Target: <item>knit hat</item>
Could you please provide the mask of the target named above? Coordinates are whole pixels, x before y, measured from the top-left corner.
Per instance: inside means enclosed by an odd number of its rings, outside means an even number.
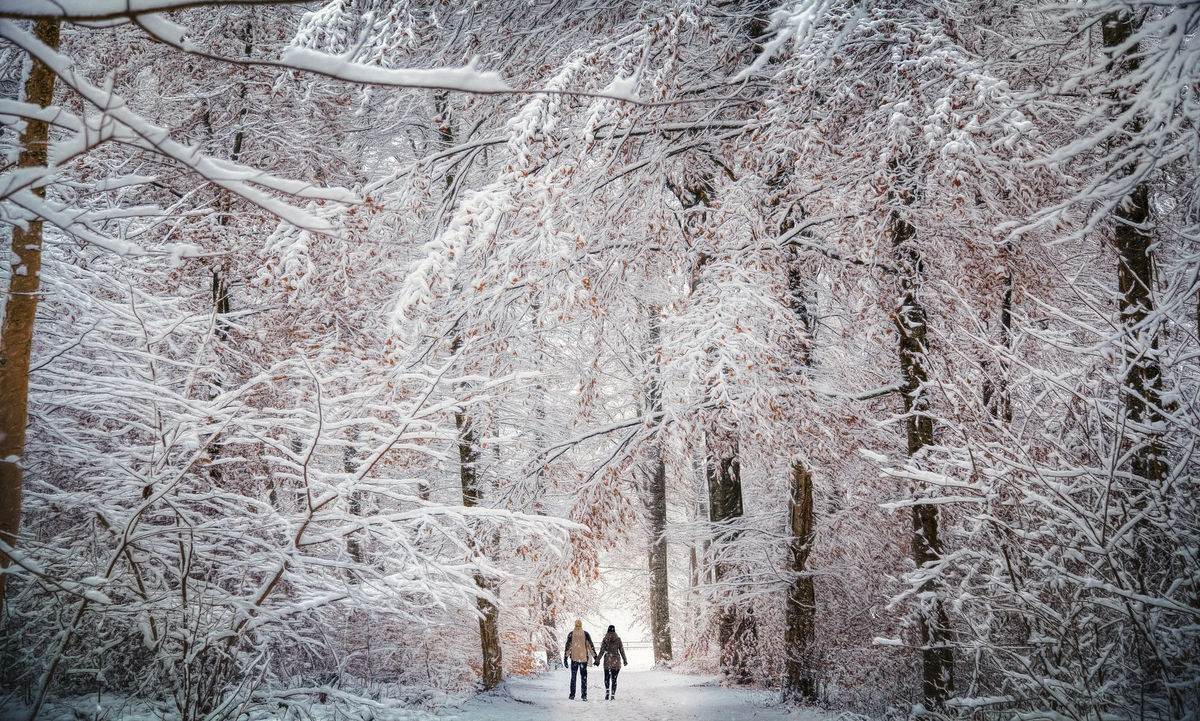
[[[575,627],[577,628],[581,628],[582,626],[582,621],[578,619],[575,622]]]
[[[609,625],[608,630],[609,633],[615,632],[615,626],[613,625]]]

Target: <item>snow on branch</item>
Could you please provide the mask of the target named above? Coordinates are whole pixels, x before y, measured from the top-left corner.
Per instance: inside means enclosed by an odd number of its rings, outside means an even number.
[[[386,86],[448,90],[476,93],[501,93],[514,91],[498,73],[477,70],[477,57],[463,68],[434,68],[430,69],[408,68],[393,69],[353,62],[353,52],[335,55],[295,46],[287,47],[277,61],[249,61],[215,56],[187,40],[185,28],[160,15],[151,13],[137,16],[136,21],[149,35],[186,52],[229,62],[267,65],[313,73],[340,80],[356,83]]]
[[[56,52],[10,20],[0,20],[0,37],[12,42],[49,67],[64,84],[102,112],[113,137],[122,136],[133,144],[164,156],[191,170],[210,182],[231,192],[298,227],[317,232],[331,232],[334,228],[329,221],[280,200],[253,186],[259,186],[299,198],[327,200],[345,203],[358,203],[359,197],[342,188],[322,188],[305,182],[279,178],[255,169],[232,162],[215,159],[170,138],[168,129],[155,125],[131,109],[123,98],[111,91],[94,86],[74,70],[72,60]]]
[[[348,55],[335,56],[303,48],[290,47],[283,54],[279,63],[293,69],[308,71],[333,78],[357,83],[404,87],[451,90],[475,93],[503,93],[514,91],[497,72],[477,70],[478,58],[474,58],[463,68],[406,69],[392,69],[360,64],[351,61]]]
[[[144,13],[174,11],[202,7],[216,7],[221,6],[298,4],[307,0],[0,0],[0,17],[31,20],[56,19],[78,22],[92,22],[125,19]]]
[[[278,59],[238,58],[215,54],[192,43],[186,38],[187,29],[155,13],[136,14],[132,19],[150,36],[190,54],[232,64],[269,67],[313,73],[338,80],[365,85],[450,91],[477,94],[561,95],[613,100],[649,107],[657,107],[691,103],[724,102],[730,98],[678,98],[655,102],[643,101],[637,93],[638,75],[617,77],[600,91],[575,90],[551,84],[540,88],[522,88],[510,86],[498,72],[479,70],[477,55],[461,68],[390,68],[353,61],[356,49],[337,55],[297,46],[286,48]]]
[[[772,15],[771,24],[777,34],[764,46],[762,51],[751,64],[728,80],[731,84],[745,81],[758,72],[777,55],[788,41],[794,39],[798,44],[812,39],[816,27],[827,12],[835,4],[834,0],[801,0],[795,4],[777,9]]]

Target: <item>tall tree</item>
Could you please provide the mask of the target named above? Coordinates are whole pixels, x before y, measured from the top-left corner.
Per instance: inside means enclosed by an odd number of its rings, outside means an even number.
[[[1126,367],[1123,380],[1126,409],[1130,423],[1145,440],[1140,441],[1130,468],[1137,477],[1151,483],[1158,482],[1163,473],[1160,451],[1154,439],[1156,425],[1161,422],[1161,372],[1157,356],[1159,352],[1159,324],[1152,319],[1153,311],[1154,266],[1153,237],[1149,231],[1151,216],[1149,183],[1143,180],[1132,187],[1113,209],[1113,244],[1118,258],[1119,301],[1125,341]],[[1134,35],[1141,21],[1130,11],[1120,10],[1103,15],[1101,25],[1104,45],[1114,56],[1111,64],[1119,74],[1127,77],[1139,69],[1139,50]],[[1137,92],[1137,87],[1115,89],[1113,114],[1118,120],[1129,112],[1129,102],[1123,95]],[[1129,121],[1128,134],[1135,135],[1141,131],[1144,119],[1139,115]],[[1137,168],[1131,166],[1118,171],[1123,175],[1132,176]]]
[[[649,537],[648,561],[650,581],[650,625],[655,664],[672,660],[670,617],[667,540],[666,464],[663,454],[661,435],[652,441],[651,457],[647,462],[644,474],[646,481],[646,500]],[[662,353],[660,338],[661,308],[649,304],[648,314],[650,369],[647,410],[648,423],[661,423],[662,407],[662,383],[659,357]]]
[[[814,653],[816,630],[816,602],[814,582],[807,565],[814,538],[812,473],[807,469],[802,459],[794,458],[792,464],[791,493],[788,506],[791,570],[795,575],[786,595],[784,645],[786,656],[784,664],[784,692],[811,702],[817,699],[816,657]]]
[[[12,226],[12,253],[13,261],[0,336],[0,542],[15,549],[21,521],[23,472],[26,464],[26,434],[28,414],[30,362],[41,281],[43,233],[43,219],[34,217]],[[44,119],[28,119],[19,140],[18,169],[47,166],[50,124]],[[51,68],[35,57],[32,61],[24,88],[25,102],[45,108],[53,101],[56,77]],[[58,49],[61,23],[55,18],[36,21],[34,28],[35,37],[48,48]],[[3,572],[11,563],[11,556],[0,547],[0,608],[4,603],[7,575]],[[45,186],[38,184],[30,190],[39,199],[45,198]]]
[[[904,407],[907,452],[910,459],[915,459],[934,442],[934,423],[930,413],[927,333],[928,321],[917,291],[922,286],[923,264],[916,228],[897,209],[893,213],[890,231],[897,264],[901,270],[901,294],[895,316]],[[937,504],[918,502],[912,506],[912,554],[917,567],[932,576],[921,584],[918,617],[921,645],[923,692],[927,705],[940,710],[954,693],[954,673],[952,649],[949,643],[949,622],[933,574],[942,554]],[[906,205],[912,202],[912,195],[903,197]]]
[[[499,609],[493,599],[497,591],[495,583],[481,572],[476,572],[475,580],[482,594],[477,598],[482,670],[482,685],[485,690],[494,688],[503,682],[502,648],[499,627]],[[472,417],[465,410],[459,409],[454,414],[456,427],[458,431],[458,453],[463,505],[468,508],[478,507],[482,497],[479,474],[480,451]]]
[[[814,579],[807,566],[815,537],[813,490],[813,475],[803,454],[795,454],[791,460],[787,532],[789,536],[790,570],[794,575],[786,593],[784,631],[784,693],[811,702],[816,700],[818,689],[815,649],[816,641],[816,599]],[[796,343],[795,365],[797,372],[811,371],[813,365],[812,348],[814,325],[803,275],[796,252],[792,252],[788,267],[788,288],[792,309],[796,315],[801,334]],[[794,221],[787,219],[780,226],[781,235],[791,229]]]
[[[736,582],[731,556],[742,533],[741,523],[744,513],[741,468],[736,430],[722,427],[713,422],[707,431],[708,449],[707,469],[709,498],[709,518],[715,530],[713,544],[715,556],[714,582],[718,584]],[[757,636],[757,627],[752,607],[739,608],[736,604],[725,602],[720,609],[717,622],[721,669],[739,683],[748,683],[752,677],[751,668]]]

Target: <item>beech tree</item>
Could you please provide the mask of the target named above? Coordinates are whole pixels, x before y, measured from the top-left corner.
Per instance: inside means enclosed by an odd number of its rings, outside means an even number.
[[[3,330],[0,334],[0,403],[4,408],[0,420],[0,539],[5,545],[0,551],[0,570],[7,569],[11,560],[7,550],[16,547],[21,515],[23,466],[28,400],[28,386],[32,337],[40,283],[43,221],[36,217],[12,228],[12,250],[16,257],[16,264],[10,266],[9,287],[4,308]],[[47,165],[49,124],[46,119],[36,118],[28,121],[19,139],[18,169],[36,169]],[[33,59],[24,89],[25,100],[44,111],[51,103],[54,89],[54,74],[41,60]],[[37,40],[52,50],[58,47],[60,26],[58,20],[42,20],[34,27]],[[3,602],[7,574],[0,574],[0,606]],[[35,198],[45,199],[45,187],[31,188]]]
[[[1196,705],[1196,442],[1200,328],[1194,3],[858,2],[562,4],[344,0],[313,4],[163,0],[142,6],[101,1],[0,3],[3,51],[29,65],[21,99],[0,100],[0,218],[12,235],[0,367],[0,530],[3,708],[29,715],[124,709],[184,719],[376,713],[444,692],[463,697],[557,665],[560,620],[603,610],[596,598],[620,564],[657,664],[781,692],[786,701],[869,715],[1182,718]]]

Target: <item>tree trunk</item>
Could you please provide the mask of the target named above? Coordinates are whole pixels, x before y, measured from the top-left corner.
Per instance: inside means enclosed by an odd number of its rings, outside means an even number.
[[[1159,323],[1151,319],[1154,309],[1153,289],[1155,266],[1152,237],[1147,229],[1152,216],[1147,182],[1137,184],[1112,212],[1114,222],[1113,243],[1117,254],[1121,312],[1126,363],[1123,381],[1127,427],[1134,450],[1130,461],[1131,487],[1119,493],[1137,513],[1146,510],[1148,497],[1163,491],[1163,480],[1171,475],[1161,450],[1162,380],[1159,362]],[[1132,574],[1141,590],[1155,582],[1147,579],[1170,577],[1179,548],[1163,535],[1160,528],[1143,518],[1131,528],[1131,549],[1127,551]],[[1183,716],[1186,704],[1181,685],[1174,685],[1151,638],[1138,634],[1142,695],[1157,685],[1167,691],[1172,716]],[[1101,21],[1104,46],[1114,49],[1128,42],[1142,22],[1126,10],[1105,15]],[[1139,68],[1138,48],[1135,44],[1119,58],[1112,58],[1118,72],[1127,74]],[[1113,91],[1119,114],[1129,109],[1125,93],[1133,93],[1135,89]],[[1129,123],[1130,133],[1141,132],[1144,123],[1140,117]],[[1131,165],[1121,171],[1126,178],[1136,169]]]
[[[547,470],[546,459],[547,440],[545,432],[546,416],[546,390],[540,376],[534,385],[534,419],[533,436],[538,466],[534,471],[535,495],[533,506],[534,514],[545,515],[546,511],[544,503],[545,491],[544,479]],[[556,630],[556,613],[554,596],[540,581],[537,586],[534,600],[540,610],[542,621],[541,634],[545,652],[547,669],[554,670],[561,668],[559,639]],[[535,295],[531,300],[530,307],[532,317],[531,330],[537,336],[539,347],[542,342],[542,332],[538,320],[541,305],[540,296]],[[535,363],[540,375],[542,354],[539,351]]]
[[[650,582],[650,614],[653,651],[656,664],[670,661],[672,657],[668,576],[668,551],[666,539],[666,472],[661,439],[655,438],[653,444],[653,456],[649,463],[647,508],[650,536],[648,559]],[[652,368],[649,382],[648,405],[649,417],[656,419],[662,410],[658,357],[659,349],[659,322],[660,308],[651,305],[648,310],[649,318],[649,350]]]
[[[901,390],[904,402],[908,456],[912,458],[934,441],[934,429],[927,396],[923,387],[929,380],[925,367],[927,316],[916,294],[923,268],[920,252],[910,243],[915,238],[916,228],[895,213],[891,229],[896,257],[902,270],[902,297],[895,320],[899,335],[899,357],[903,386]],[[918,620],[922,646],[923,692],[927,707],[941,710],[954,691],[954,672],[952,651],[948,643],[948,620],[934,581],[930,579],[922,583]],[[922,568],[936,564],[942,556],[942,544],[939,536],[938,505],[919,504],[912,507],[912,554],[917,567]]]
[[[352,428],[349,437],[349,443],[343,450],[343,470],[348,475],[352,475],[358,472],[358,463],[355,445],[359,437],[359,431],[357,426]],[[363,560],[362,545],[356,536],[356,532],[347,535],[346,544],[346,550],[357,564],[361,564]],[[350,516],[362,516],[362,496],[360,492],[352,489],[348,501],[348,511]]]
[[[501,639],[499,629],[499,609],[495,604],[480,596],[477,600],[477,606],[483,617],[479,620],[482,658],[482,683],[484,691],[492,689],[503,683],[502,654]],[[476,573],[475,580],[479,588],[494,594],[498,591],[496,584],[481,574]]]
[[[217,398],[225,386],[225,375],[220,363],[220,354],[229,340],[230,326],[224,318],[231,310],[228,280],[221,270],[213,269],[212,274],[212,296],[215,319],[214,326],[215,334],[219,342],[215,344],[218,354],[218,363],[213,366],[214,379],[211,398]],[[217,461],[222,454],[224,443],[218,438],[214,438],[210,443],[208,473],[215,487],[221,487],[223,483],[223,468]],[[148,485],[143,491],[143,497],[148,498],[154,490]],[[221,224],[225,225],[228,215],[221,218]],[[224,205],[228,208],[229,201],[227,197]]]
[[[560,659],[561,648],[556,630],[556,616],[552,598],[543,590],[539,595],[542,606],[544,646],[547,660],[547,667],[551,670],[556,670],[562,667]]]
[[[482,616],[479,621],[482,663],[482,682],[484,690],[489,690],[499,685],[503,680],[501,640],[498,627],[498,607],[481,595],[477,600],[477,606]],[[467,507],[477,507],[481,498],[478,482],[478,468],[479,452],[471,418],[461,411],[456,411],[455,416],[457,430],[463,503]],[[494,595],[496,591],[495,584],[478,572],[474,578],[481,591]]]
[[[700,587],[712,582],[709,563],[711,538],[704,536],[693,539],[691,550],[692,572],[689,623],[695,624],[701,612],[700,597]],[[695,512],[695,520],[705,526],[710,522],[709,513],[707,483],[707,455],[705,434],[701,433],[700,447],[692,451],[694,480],[696,484]]]
[[[24,228],[12,226],[12,256],[14,260],[0,338],[0,541],[10,547],[16,547],[21,516],[22,489],[28,405],[29,373],[33,334],[40,284],[43,221],[33,220]],[[28,119],[20,138],[20,151],[17,162],[18,169],[46,165],[49,127],[46,122]],[[45,108],[53,101],[55,74],[37,59],[33,59],[25,88],[25,101]],[[59,20],[44,20],[36,23],[34,33],[40,41],[54,50],[59,46]],[[7,575],[0,572],[0,608],[3,604]],[[0,550],[0,570],[7,570],[11,558]],[[36,187],[31,191],[42,198],[45,193],[44,187]]]
[[[792,466],[791,492],[789,501],[791,570],[795,575],[788,592],[785,613],[785,648],[787,655],[785,663],[784,693],[812,702],[817,698],[816,666],[814,657],[815,637],[815,592],[813,578],[807,574],[807,562],[814,535],[812,476],[801,460],[795,459]]]
[[[1012,422],[1012,410],[1008,384],[1009,362],[1002,357],[998,364],[999,371],[994,377],[989,371],[989,362],[985,360],[981,365],[984,372],[982,387],[982,398],[984,406],[992,417],[1008,423]],[[1014,285],[1012,269],[1007,263],[1003,282],[1003,291],[999,316],[999,344],[1006,353],[1010,348],[1012,335],[1012,305]],[[1011,244],[1007,244],[1004,249],[1003,257],[1007,260],[1011,250]]]
[[[709,493],[709,515],[712,523],[725,526],[718,528],[714,541],[716,561],[714,565],[714,579],[719,584],[730,577],[732,569],[728,559],[729,549],[738,539],[740,531],[731,527],[744,513],[737,440],[734,433],[718,428],[714,425],[708,434],[710,443],[707,470]],[[741,611],[733,604],[728,603],[720,609],[718,635],[721,669],[738,683],[747,683],[752,680],[747,651],[756,645],[757,631],[752,607]]]
[[[1161,371],[1157,360],[1158,338],[1154,328],[1143,326],[1154,309],[1152,293],[1154,262],[1152,247],[1153,239],[1145,229],[1151,215],[1148,184],[1140,183],[1113,212],[1115,223],[1113,242],[1118,256],[1118,276],[1121,295],[1119,300],[1126,339],[1127,370],[1124,380],[1128,420],[1140,432],[1145,424],[1155,424],[1161,421]],[[1152,483],[1161,479],[1164,471],[1153,429],[1148,429],[1147,439],[1131,460],[1134,476]],[[1128,41],[1138,25],[1128,12],[1106,14],[1101,23],[1105,47],[1117,47]],[[1126,72],[1137,70],[1136,47],[1129,50],[1121,64]],[[1133,131],[1140,130],[1141,121],[1135,121]]]
[[[658,457],[654,460],[650,483],[651,505],[649,511],[651,542],[648,555],[650,578],[650,606],[651,628],[655,664],[672,660],[668,579],[668,564],[666,539],[665,466],[659,447]]]
[[[814,655],[816,618],[815,587],[813,578],[807,574],[807,563],[814,535],[814,518],[812,474],[798,457],[792,461],[788,532],[790,537],[791,570],[795,575],[788,591],[785,608],[785,653],[784,694],[811,702],[817,699],[816,659]],[[805,290],[804,275],[794,252],[788,271],[788,282],[791,307],[804,330],[797,346],[796,371],[799,376],[813,364],[812,352],[815,318],[809,310],[809,299]],[[789,219],[781,228],[781,233],[793,226]]]

